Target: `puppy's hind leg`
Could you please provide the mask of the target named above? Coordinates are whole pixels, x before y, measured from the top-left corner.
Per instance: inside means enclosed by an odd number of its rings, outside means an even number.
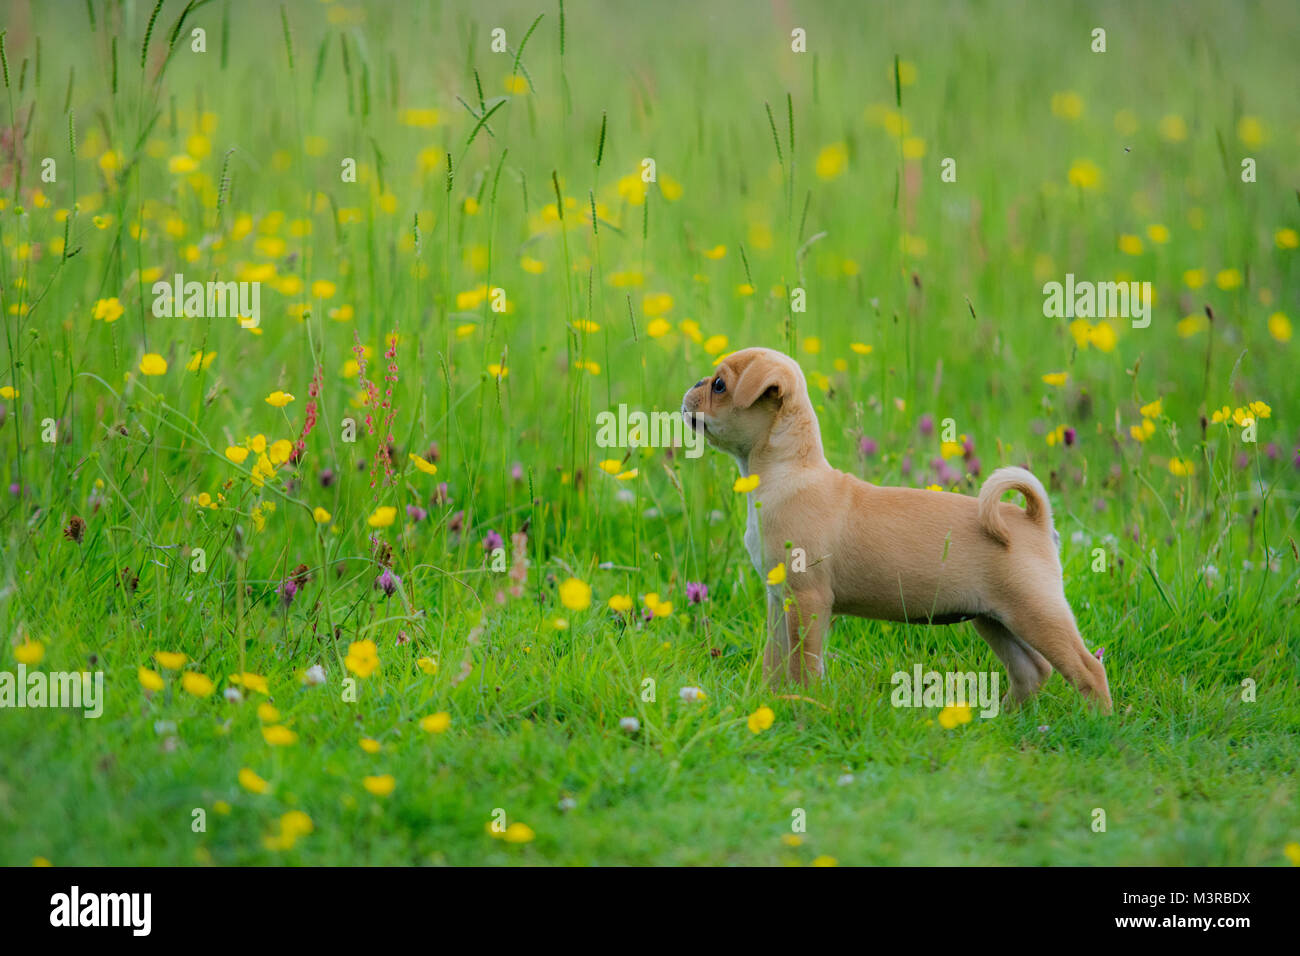
[[[1009,680],[1009,687],[1001,702],[1003,710],[1014,708],[1036,694],[1051,673],[1053,668],[1042,655],[1022,641],[997,620],[987,617],[976,617],[972,623],[979,634],[990,646],[1006,669]]]
[[[1112,713],[1112,702],[1105,670],[1101,662],[1089,652],[1083,642],[1068,604],[1063,595],[1043,603],[1022,606],[1010,612],[1006,617],[1007,624],[1014,634],[1040,653],[1082,694],[1106,714]]]

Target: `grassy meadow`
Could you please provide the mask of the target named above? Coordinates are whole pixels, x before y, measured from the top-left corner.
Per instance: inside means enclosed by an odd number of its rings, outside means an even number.
[[[1296,99],[1296,4],[756,3],[241,2],[9,0],[0,12],[5,90],[0,110],[0,672],[102,673],[103,711],[0,706],[0,864],[452,864],[1194,864],[1299,865],[1300,386],[1293,328],[1300,318],[1300,103]],[[675,412],[684,391],[732,349],[781,348],[803,364],[831,464],[874,482],[975,492],[997,466],[1025,465],[1050,489],[1069,595],[1088,647],[1103,648],[1116,714],[1098,717],[1057,674],[1027,708],[985,720],[963,708],[891,706],[895,671],[1004,672],[969,624],[930,628],[841,618],[829,635],[826,679],[806,689],[763,682],[764,589],[742,546],[746,497],[726,455],[597,445],[597,414],[616,408]],[[1046,316],[1044,284],[1075,280],[1150,282],[1150,319]],[[188,282],[257,282],[258,314],[155,305],[178,273]]]

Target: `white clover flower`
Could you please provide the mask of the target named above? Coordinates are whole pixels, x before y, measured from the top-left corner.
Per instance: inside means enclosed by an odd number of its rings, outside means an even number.
[[[630,734],[636,733],[640,728],[639,720],[636,717],[629,716],[620,718],[619,725],[622,730]]]
[[[311,686],[319,685],[325,683],[326,679],[325,671],[321,665],[317,664],[303,672],[301,680],[304,685]]]

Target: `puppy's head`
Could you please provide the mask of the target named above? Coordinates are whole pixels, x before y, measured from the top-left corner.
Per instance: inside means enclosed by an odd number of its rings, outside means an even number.
[[[750,348],[730,354],[706,378],[702,378],[685,392],[681,411],[688,425],[703,433],[709,444],[732,455],[747,456],[756,446],[771,442],[781,430],[780,423],[794,410],[811,410],[805,380],[797,363],[785,354],[767,348]]]

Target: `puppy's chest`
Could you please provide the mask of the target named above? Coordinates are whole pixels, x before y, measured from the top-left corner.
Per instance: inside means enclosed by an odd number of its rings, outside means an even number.
[[[760,575],[764,573],[763,564],[762,541],[758,520],[758,513],[751,499],[748,504],[746,528],[744,536],[744,544],[755,569]]]

